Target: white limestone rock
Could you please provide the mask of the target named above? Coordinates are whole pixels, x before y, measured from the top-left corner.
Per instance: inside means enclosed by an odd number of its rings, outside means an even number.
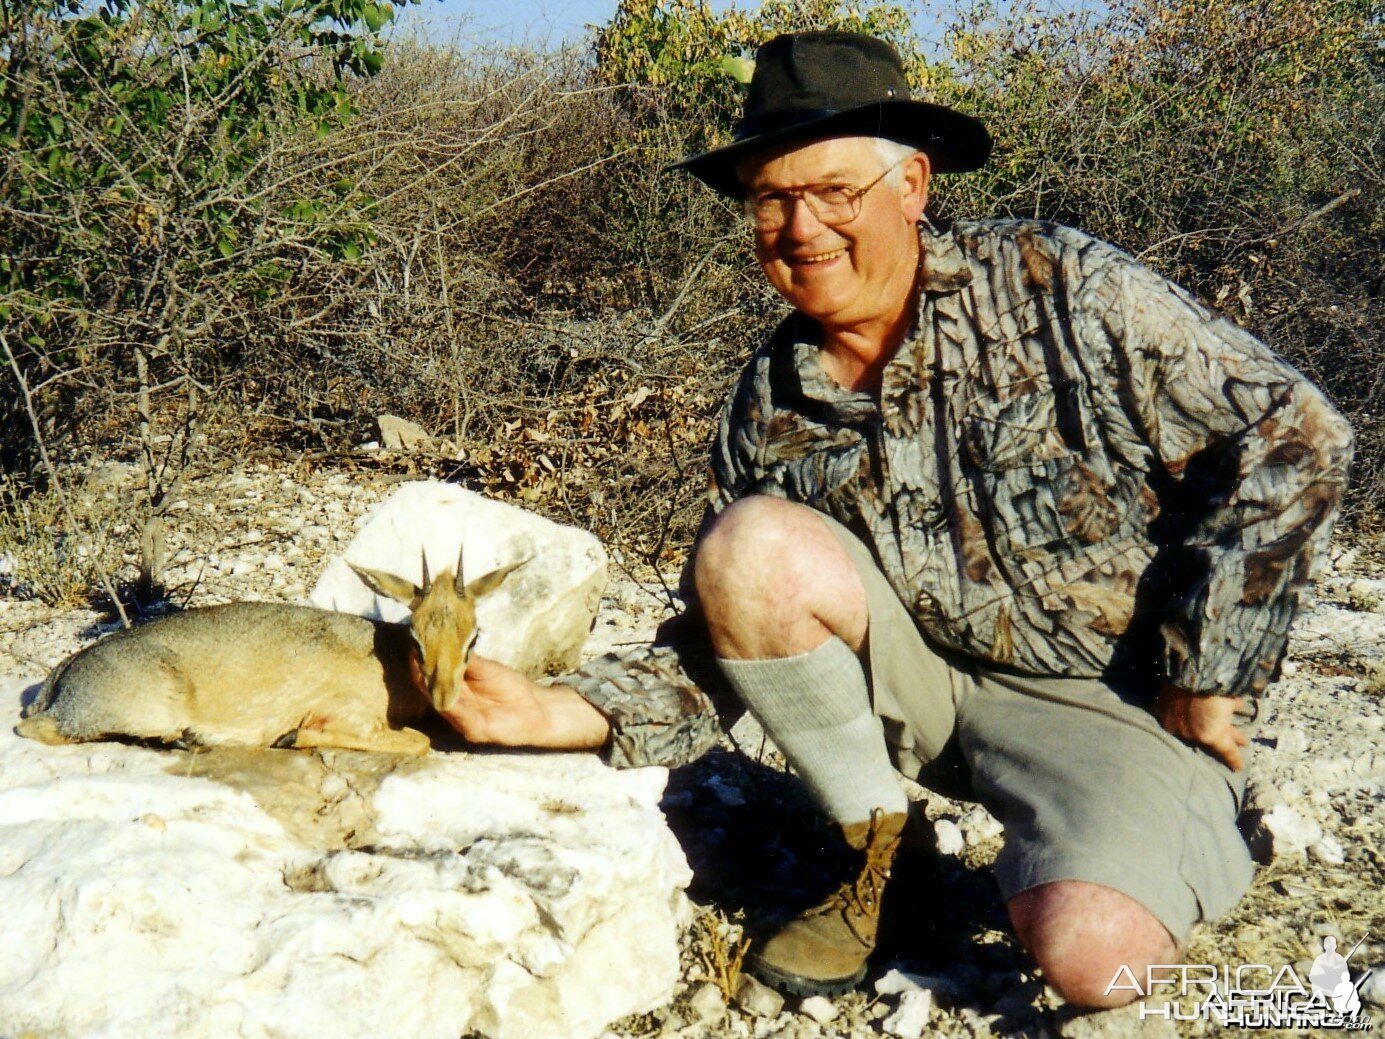
[[[901,993],[895,1010],[883,1020],[881,1027],[884,1033],[902,1039],[920,1039],[933,1011],[933,993],[927,989],[911,989]]]
[[[1321,828],[1316,822],[1306,818],[1295,808],[1287,804],[1279,804],[1267,811],[1261,821],[1261,827],[1269,836],[1272,858],[1303,855],[1307,849],[1321,840],[1323,836]]]
[[[0,693],[0,1016],[5,1034],[139,1036],[143,1039],[321,1039],[450,1039],[473,1032],[494,1039],[589,1039],[626,1014],[645,1012],[671,999],[678,974],[677,933],[686,916],[687,864],[656,807],[667,775],[663,769],[613,771],[587,755],[446,754],[406,760],[369,754],[242,750],[184,754],[111,744],[48,747],[11,734],[19,700],[14,687]]]
[[[937,849],[940,854],[951,856],[959,855],[966,846],[966,842],[960,829],[956,823],[947,819],[939,819],[933,823],[936,839]]]
[[[1002,835],[1004,826],[986,810],[978,805],[968,810],[957,823],[967,846],[975,846]]]
[[[315,606],[393,621],[407,620],[407,608],[371,593],[345,563],[347,559],[358,565],[393,573],[417,583],[421,580],[421,552],[426,554],[431,575],[454,568],[463,544],[465,577],[472,581],[493,570],[526,558],[530,561],[512,573],[497,590],[479,601],[477,609],[478,638],[475,651],[533,676],[568,672],[579,664],[582,646],[591,629],[606,581],[606,555],[598,539],[585,531],[559,524],[452,484],[429,480],[404,484],[369,514],[345,552],[328,563],[308,599]]]
[[[804,998],[799,1007],[799,1012],[813,1021],[821,1025],[825,1025],[836,1019],[839,1013],[835,1005],[825,997],[818,995]]]
[[[784,1009],[785,998],[776,991],[749,974],[742,974],[734,999],[737,1006],[746,1012],[759,1017],[774,1018]]]
[[[433,439],[423,427],[412,421],[390,414],[382,414],[377,417],[377,423],[380,433],[380,443],[385,450],[404,451],[425,448],[431,445]]]
[[[1342,865],[1346,862],[1345,850],[1339,841],[1329,835],[1325,835],[1317,842],[1309,846],[1308,853],[1314,860],[1327,865]]]

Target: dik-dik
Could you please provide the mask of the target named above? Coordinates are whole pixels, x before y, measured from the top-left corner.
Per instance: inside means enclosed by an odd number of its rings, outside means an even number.
[[[248,601],[185,611],[112,635],[73,655],[54,669],[15,730],[21,735],[52,744],[130,737],[186,746],[240,746],[348,749],[422,755],[430,748],[427,736],[408,725],[424,718],[432,707],[446,711],[457,696],[477,634],[475,601],[497,587],[521,562],[505,566],[466,584],[460,552],[455,573],[449,570],[430,581],[425,558],[421,587],[393,575],[351,566],[374,592],[408,605],[412,615],[405,625],[301,606]]]

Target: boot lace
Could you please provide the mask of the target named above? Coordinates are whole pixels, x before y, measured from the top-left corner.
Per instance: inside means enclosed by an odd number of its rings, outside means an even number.
[[[846,881],[822,903],[805,913],[814,916],[839,913],[857,938],[866,944],[872,944],[878,920],[878,908],[885,884],[890,874],[890,866],[897,840],[890,840],[883,835],[881,824],[884,818],[884,810],[877,808],[872,812],[864,848],[864,863],[855,877]],[[858,924],[865,924],[865,934]]]

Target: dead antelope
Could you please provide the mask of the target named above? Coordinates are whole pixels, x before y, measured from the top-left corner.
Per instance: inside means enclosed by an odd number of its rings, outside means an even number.
[[[430,707],[449,709],[458,694],[476,637],[475,600],[492,591],[526,559],[465,583],[460,551],[456,568],[430,581],[425,558],[421,588],[397,576],[351,566],[372,591],[410,606],[410,622],[398,624],[296,605],[246,602],[188,610],[110,636],[76,653],[53,670],[16,729],[20,735],[53,744],[127,737],[180,745],[330,748],[422,754],[430,748],[427,736],[408,725],[424,718]]]

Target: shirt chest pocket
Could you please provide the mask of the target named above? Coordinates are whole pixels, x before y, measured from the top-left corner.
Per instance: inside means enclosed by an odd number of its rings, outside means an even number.
[[[1041,389],[1000,401],[976,401],[969,409],[962,425],[969,480],[982,520],[1001,555],[1054,551],[1062,543],[1093,544],[1105,539],[1120,525],[1125,508],[1097,434],[1081,383],[1068,383],[1061,386]]]

